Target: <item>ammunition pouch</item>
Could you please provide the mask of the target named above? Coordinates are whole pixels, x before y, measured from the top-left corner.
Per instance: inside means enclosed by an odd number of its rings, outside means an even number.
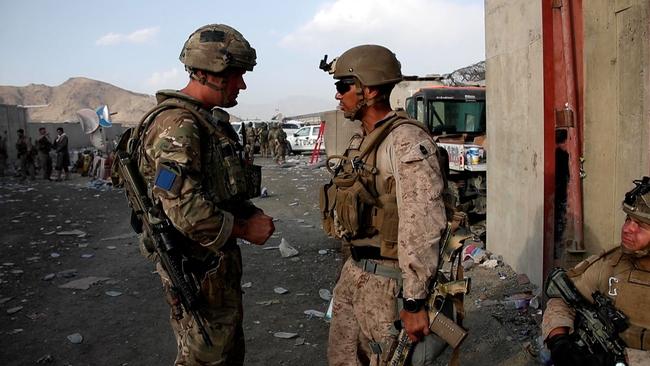
[[[374,229],[366,219],[369,211],[375,203],[375,199],[368,191],[361,182],[357,174],[343,174],[333,178],[333,182],[336,189],[334,203],[333,217],[335,236],[343,238],[352,239],[359,237],[368,237],[374,235]]]
[[[222,199],[248,199],[258,197],[261,192],[261,166],[250,164],[243,164],[238,155],[233,154],[223,158],[223,163],[227,177],[225,177],[227,190],[230,197],[219,197]]]
[[[373,207],[372,216],[372,226],[378,229],[380,242],[381,256],[386,258],[397,259],[398,257],[398,227],[399,219],[398,215],[397,198],[393,191],[393,194],[385,194],[378,197],[379,205]]]

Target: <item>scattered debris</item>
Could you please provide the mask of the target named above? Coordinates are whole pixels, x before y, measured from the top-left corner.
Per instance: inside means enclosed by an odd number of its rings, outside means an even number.
[[[285,294],[289,292],[290,291],[286,289],[281,287],[275,287],[274,290],[275,293],[280,294]]]
[[[490,268],[490,269],[495,268],[499,265],[498,261],[495,259],[490,259],[480,264],[481,267]]]
[[[125,234],[109,237],[100,239],[100,241],[104,241],[121,240],[135,238],[137,237],[137,234],[134,232],[126,234]]]
[[[298,335],[297,333],[283,332],[276,332],[275,334],[274,332],[274,337],[278,338],[287,339],[291,339],[297,337]]]
[[[323,255],[325,255],[329,252],[326,250],[322,249],[318,251],[318,254]]]
[[[252,282],[247,282],[243,284],[240,286],[243,288],[251,288],[252,286]]]
[[[47,317],[46,314],[42,313],[34,313],[27,315],[27,319],[28,318],[31,320],[36,320],[43,319]]]
[[[59,277],[66,278],[71,278],[76,276],[77,274],[77,270],[75,269],[69,269],[67,270],[61,271],[57,273],[58,278]]]
[[[81,258],[88,259],[94,257],[94,254],[88,253],[87,254],[83,254],[80,256]]]
[[[14,314],[22,310],[23,308],[23,306],[15,306],[17,307],[13,307],[6,310],[6,313],[10,315],[13,314]]]
[[[311,317],[323,318],[325,317],[325,313],[323,313],[323,312],[311,309],[307,310],[305,310],[304,313],[305,314]]]
[[[298,250],[293,247],[283,238],[282,238],[280,243],[279,248],[281,254],[283,258],[291,257],[295,256],[299,254]]]
[[[67,338],[71,343],[75,344],[79,344],[83,342],[83,336],[79,333],[75,333],[67,336]]]
[[[37,360],[36,361],[37,364],[48,363],[54,362],[53,361],[53,359],[51,355],[49,354],[47,354],[41,357]]]
[[[526,274],[522,273],[517,275],[517,281],[519,285],[525,285],[530,283],[530,281]]]
[[[87,234],[86,232],[76,229],[69,231],[64,231],[58,232],[55,234],[62,236],[75,236],[79,238],[85,237]]]
[[[319,297],[324,300],[326,301],[330,301],[332,297],[332,295],[330,291],[326,289],[319,289]]]
[[[114,297],[121,296],[122,294],[122,292],[116,291],[106,291],[105,294],[109,296]]]
[[[59,286],[59,288],[63,288],[83,290],[89,290],[90,286],[103,281],[109,280],[109,277],[99,277],[91,276],[71,281]]]
[[[52,273],[50,273],[46,275],[42,278],[42,280],[47,281],[49,281],[55,278],[56,276],[56,274]]]
[[[280,301],[276,299],[271,299],[273,300],[266,300],[257,302],[255,303],[259,305],[268,306],[274,304],[279,304],[280,302]]]

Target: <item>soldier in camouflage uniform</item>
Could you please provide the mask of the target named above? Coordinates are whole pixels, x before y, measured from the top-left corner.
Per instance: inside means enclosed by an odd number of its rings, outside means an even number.
[[[277,155],[277,142],[278,126],[274,123],[272,121],[269,131],[268,139],[269,137],[269,147],[271,154],[271,158],[275,159]]]
[[[161,207],[176,229],[187,239],[180,244],[189,260],[183,268],[191,278],[196,279],[205,302],[199,309],[213,346],[206,345],[192,316],[180,311],[179,301],[171,287],[168,275],[158,262],[157,266],[171,309],[171,323],[177,340],[178,350],[175,365],[244,365],[244,344],[241,278],[242,274],[242,258],[236,239],[240,238],[257,245],[263,245],[274,231],[272,219],[248,200],[259,194],[261,174],[260,168],[246,162],[236,133],[230,124],[228,112],[214,107],[234,107],[239,91],[247,88],[242,76],[247,71],[252,71],[256,63],[256,52],[237,30],[225,25],[214,24],[201,27],[189,36],[179,57],[189,73],[189,83],[181,91],[161,90],[157,94],[158,105],[143,118],[138,128],[132,134],[128,145],[138,158],[139,170],[150,188],[153,201]],[[142,241],[142,253],[156,261],[156,255],[149,250],[151,240],[145,237]],[[159,183],[159,177],[174,177],[173,182]]]
[[[634,350],[650,350],[650,339],[648,331],[650,327],[650,258],[650,176],[636,181],[637,187],[626,194],[622,207],[627,216],[621,228],[621,242],[619,246],[590,257],[566,273],[583,296],[591,301],[591,294],[597,291],[611,299],[614,306],[628,317],[630,326],[619,335],[627,347],[633,349],[627,351],[629,365],[650,365],[650,355],[646,352],[639,352]],[[574,343],[570,334],[574,329],[575,312],[561,298],[550,298],[543,316],[542,336],[551,352],[551,356],[555,365],[559,366],[602,365],[614,365],[612,355],[587,355]]]
[[[348,148],[335,169],[332,181],[322,189],[323,228],[331,235],[342,239],[352,254],[345,263],[334,291],[332,321],[330,327],[328,355],[330,365],[386,365],[396,338],[393,322],[400,318],[411,340],[418,342],[415,352],[423,353],[423,345],[436,350],[421,357],[424,362],[431,362],[445,346],[434,334],[429,335],[429,318],[423,306],[432,277],[437,271],[439,242],[446,225],[446,217],[442,194],[444,184],[437,156],[437,147],[427,131],[401,111],[393,111],[388,99],[394,85],[402,79],[401,66],[393,53],[384,47],[375,45],[365,45],[351,48],[325,67],[337,80],[335,97],[346,118],[362,121],[363,133],[352,137]]]
[[[281,164],[285,163],[286,159],[286,142],[287,144],[286,137],[287,137],[286,133],[278,123],[275,135],[275,143],[276,147],[275,160],[277,164]]]
[[[18,137],[16,144],[17,158],[19,162],[20,168],[20,178],[23,182],[29,174],[30,180],[35,180],[35,169],[33,155],[33,147],[31,143],[31,139],[26,136],[23,129],[20,129],[17,131]]]
[[[265,158],[269,157],[269,131],[267,123],[263,123],[258,132],[258,138],[260,145],[260,152],[261,156]]]

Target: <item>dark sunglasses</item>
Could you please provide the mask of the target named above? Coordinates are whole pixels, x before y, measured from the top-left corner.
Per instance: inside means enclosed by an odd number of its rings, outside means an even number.
[[[337,92],[338,93],[342,95],[346,93],[350,90],[352,85],[355,83],[354,79],[343,79],[336,82],[335,85]]]

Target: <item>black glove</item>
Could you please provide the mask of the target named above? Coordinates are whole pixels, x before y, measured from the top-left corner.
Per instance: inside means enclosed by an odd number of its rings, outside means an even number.
[[[551,353],[551,358],[555,366],[609,366],[614,364],[613,356],[605,354],[590,354],[575,344],[572,338],[569,334],[559,334],[552,337],[547,340],[547,346]]]

